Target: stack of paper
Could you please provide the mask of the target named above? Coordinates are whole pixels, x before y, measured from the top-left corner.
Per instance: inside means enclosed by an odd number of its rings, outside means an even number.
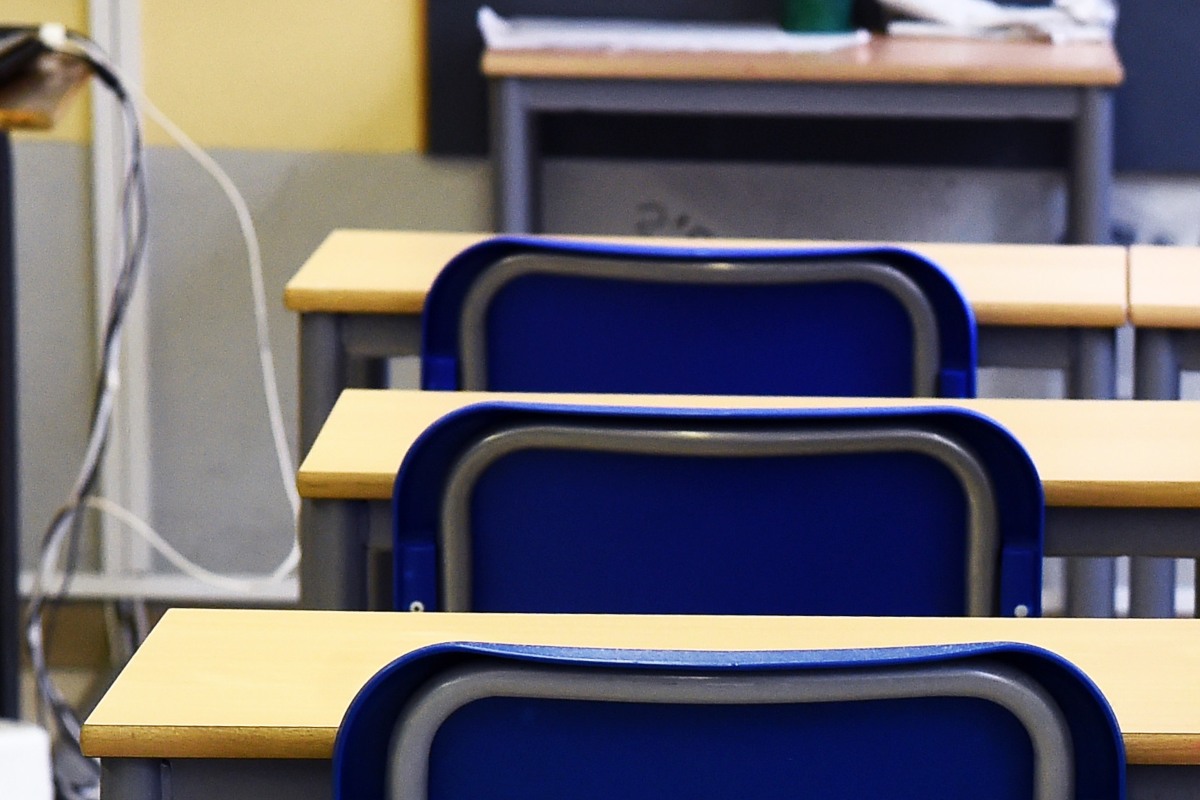
[[[827,52],[869,42],[869,33],[865,31],[842,33],[789,33],[776,26],[764,24],[720,24],[596,19],[534,18],[502,18],[486,5],[478,10],[477,21],[487,47],[493,49],[548,49],[741,52]]]
[[[1033,38],[1057,42],[1094,41],[1110,41],[1116,21],[1116,7],[1112,0],[1056,0],[1052,7],[1037,7],[1000,5],[990,0],[879,0],[886,9],[915,19],[894,21],[889,24],[888,31],[892,35],[949,36],[965,36],[985,38]]]

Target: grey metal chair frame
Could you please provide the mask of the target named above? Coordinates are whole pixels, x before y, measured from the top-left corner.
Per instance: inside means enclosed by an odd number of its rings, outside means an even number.
[[[474,488],[483,473],[498,460],[519,450],[548,449],[695,457],[776,457],[897,452],[910,452],[934,458],[948,468],[962,484],[967,501],[969,523],[965,567],[968,616],[990,616],[997,612],[996,596],[999,532],[997,503],[986,471],[969,447],[943,434],[910,427],[889,428],[876,425],[858,430],[810,429],[786,429],[766,431],[704,431],[673,429],[529,424],[488,435],[463,453],[450,471],[441,507],[438,541],[441,576],[441,607],[447,611],[471,611],[471,532],[470,503]]]
[[[429,757],[434,736],[447,718],[463,706],[480,699],[497,697],[668,704],[788,704],[946,697],[975,698],[995,703],[1011,712],[1028,732],[1034,751],[1033,800],[1072,800],[1074,793],[1074,752],[1069,726],[1058,704],[1040,685],[1022,673],[998,662],[982,661],[972,666],[939,665],[923,668],[907,666],[872,669],[836,669],[818,672],[740,673],[697,675],[555,668],[539,665],[494,666],[466,665],[448,671],[420,688],[404,711],[393,734],[388,774],[392,800],[427,800]]]
[[[526,275],[540,274],[655,283],[730,285],[785,285],[842,282],[872,283],[894,296],[906,310],[913,327],[913,397],[937,396],[940,347],[936,315],[932,305],[916,283],[891,265],[860,260],[842,260],[827,262],[685,262],[538,254],[517,254],[501,260],[484,271],[467,292],[459,325],[462,389],[487,390],[487,367],[486,317],[493,299],[508,283]]]

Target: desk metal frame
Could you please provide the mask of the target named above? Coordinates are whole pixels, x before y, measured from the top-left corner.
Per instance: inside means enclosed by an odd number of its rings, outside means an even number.
[[[387,381],[386,358],[420,355],[420,317],[414,314],[356,314],[305,312],[300,313],[300,433],[302,453],[309,450],[343,388],[385,388]],[[1115,328],[1097,328],[984,326],[980,330],[980,365],[1064,370],[1070,397],[1109,399],[1115,397]],[[360,609],[380,606],[376,603],[368,604],[362,591],[350,588],[366,586],[368,554],[364,548],[363,527],[342,518],[342,512],[318,511],[306,500],[302,507],[299,529],[303,555],[300,567],[301,607],[319,609]],[[1102,558],[1087,558],[1070,561],[1068,607],[1071,616],[1113,616],[1113,562]],[[375,540],[379,546],[390,550],[390,534],[385,542],[380,532]],[[1084,550],[1083,556],[1106,556],[1112,553]],[[391,607],[387,598],[381,607]]]
[[[1089,86],[1006,86],[919,84],[770,82],[695,80],[570,79],[501,76],[491,78],[491,113],[494,198],[498,229],[511,234],[537,231],[540,161],[536,116],[543,113],[584,112],[650,114],[748,115],[781,117],[1024,120],[1062,121],[1072,125],[1072,155],[1069,163],[1067,241],[1074,243],[1104,243],[1109,239],[1109,203],[1112,175],[1112,98],[1108,88]]]
[[[1186,370],[1200,370],[1200,330],[1135,327],[1135,372],[1134,395],[1136,399],[1180,400],[1181,373]],[[1140,617],[1169,617],[1174,615],[1174,592],[1176,573],[1174,561],[1160,558],[1134,558],[1131,563],[1130,586],[1130,615]],[[1200,524],[1192,527],[1193,536],[1200,532]],[[1195,613],[1200,616],[1200,603]]]

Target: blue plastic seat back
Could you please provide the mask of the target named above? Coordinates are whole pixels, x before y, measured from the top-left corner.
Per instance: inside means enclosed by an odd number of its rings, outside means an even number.
[[[398,474],[394,495],[396,608],[509,612],[909,615],[961,615],[967,613],[968,501],[962,478],[941,461],[921,452],[777,453],[745,454],[739,437],[729,451],[699,455],[689,448],[695,442],[748,434],[769,442],[814,432],[872,440],[894,429],[913,429],[960,444],[983,465],[996,505],[995,595],[982,614],[1040,614],[1042,531],[1042,488],[1028,456],[1010,434],[986,417],[956,409],[887,409],[840,411],[702,411],[570,407],[488,402],[462,409],[438,421],[414,443]],[[533,427],[581,431],[589,443],[595,431],[616,430],[683,440],[681,452],[621,452],[571,444],[560,447],[519,444],[478,469],[461,469],[467,453]],[[449,489],[465,474],[472,476],[460,521],[447,520]],[[470,602],[451,600],[450,586],[464,584]]]
[[[915,253],[889,248],[826,250],[746,250],[651,247],[496,238],[464,251],[444,268],[428,294],[423,317],[422,384],[425,389],[523,391],[854,396],[975,396],[976,330],[969,306],[947,274]],[[921,298],[932,319],[930,341],[936,349],[929,386],[918,388],[913,372],[916,323],[910,311],[889,288],[857,277],[809,282],[798,277],[849,264],[884,266]],[[469,298],[521,258],[520,275],[486,292],[484,301]],[[466,380],[467,363],[484,362],[479,379]],[[727,265],[697,278],[689,269],[712,264]],[[478,324],[467,310],[481,303]]]
[[[935,690],[925,697],[756,703],[732,698],[734,680],[750,678],[764,685],[795,678],[899,680],[897,670],[939,675],[947,670],[989,670],[1030,686],[1054,712],[1070,743],[1061,768],[1072,787],[1068,800],[1119,800],[1124,797],[1125,751],[1115,719],[1101,692],[1078,669],[1054,654],[1022,644],[985,644],[863,650],[740,653],[597,650],[466,644],[438,645],[400,658],[375,675],[352,702],[339,729],[334,754],[334,797],[343,800],[517,798],[524,800],[658,800],[668,796],[695,800],[762,800],[798,796],[837,800],[921,798],[925,800],[1030,800],[1035,773],[1033,737],[1011,711],[992,700]],[[509,697],[482,693],[436,721],[426,760],[390,776],[399,738],[414,729],[404,717],[453,675],[534,670]],[[597,691],[621,693],[632,681],[677,676],[676,682],[725,681],[706,701],[686,703],[651,692],[639,700],[619,702],[557,698],[537,684],[567,669],[586,682],[616,681],[618,688]]]

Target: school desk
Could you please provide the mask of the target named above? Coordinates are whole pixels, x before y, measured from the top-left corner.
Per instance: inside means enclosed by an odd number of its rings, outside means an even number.
[[[174,609],[165,615],[83,725],[83,753],[102,759],[102,800],[263,800],[328,800],[331,792],[331,758],[336,730],[351,699],[366,680],[389,661],[424,645],[455,641],[626,648],[750,650],[825,649],[997,641],[1025,642],[1057,652],[1088,673],[1115,711],[1127,750],[1130,800],[1193,798],[1200,795],[1200,694],[1194,688],[1200,670],[1200,620],[937,618],[707,617],[446,614]]]
[[[1200,402],[1157,402],[991,399],[978,400],[657,396],[653,395],[565,395],[387,390],[348,390],[344,392],[298,472],[297,484],[303,500],[299,530],[303,553],[300,570],[301,604],[308,608],[358,609],[387,606],[385,586],[368,590],[368,553],[391,550],[390,498],[396,472],[412,441],[433,421],[464,405],[492,400],[643,406],[790,408],[893,406],[953,406],[974,409],[998,421],[1018,438],[1030,454],[1042,480],[1047,504],[1045,548],[1048,556],[1200,556],[1200,457]]]
[[[538,115],[552,113],[728,115],[765,117],[1016,120],[1058,121],[1072,126],[1068,182],[1067,239],[1078,244],[1108,242],[1112,154],[1112,89],[1123,80],[1123,70],[1112,43],[1053,45],[1041,42],[922,39],[873,36],[869,43],[822,54],[533,50],[485,50],[481,70],[491,83],[491,144],[498,229],[507,232],[537,231],[540,160]]]
[[[18,685],[18,615],[17,580],[19,537],[17,439],[17,367],[14,221],[16,204],[9,130],[49,130],[68,106],[70,98],[84,85],[90,73],[81,62],[60,55],[42,54],[31,67],[0,85],[0,718],[19,716]]]
[[[332,232],[285,287],[285,304],[300,318],[300,439],[302,452],[306,452],[344,387],[381,388],[386,380],[381,366],[385,358],[420,354],[420,316],[428,289],[444,264],[463,249],[485,238],[488,234],[470,233],[342,230]],[[1126,250],[1118,247],[985,244],[919,244],[904,244],[944,267],[961,287],[973,309],[980,327],[980,359],[981,365],[1065,369],[1070,396],[1109,398],[1115,394],[1115,332],[1127,319]],[[704,246],[838,246],[846,242],[742,240],[702,240]],[[697,239],[612,239],[627,242],[697,245]]]

